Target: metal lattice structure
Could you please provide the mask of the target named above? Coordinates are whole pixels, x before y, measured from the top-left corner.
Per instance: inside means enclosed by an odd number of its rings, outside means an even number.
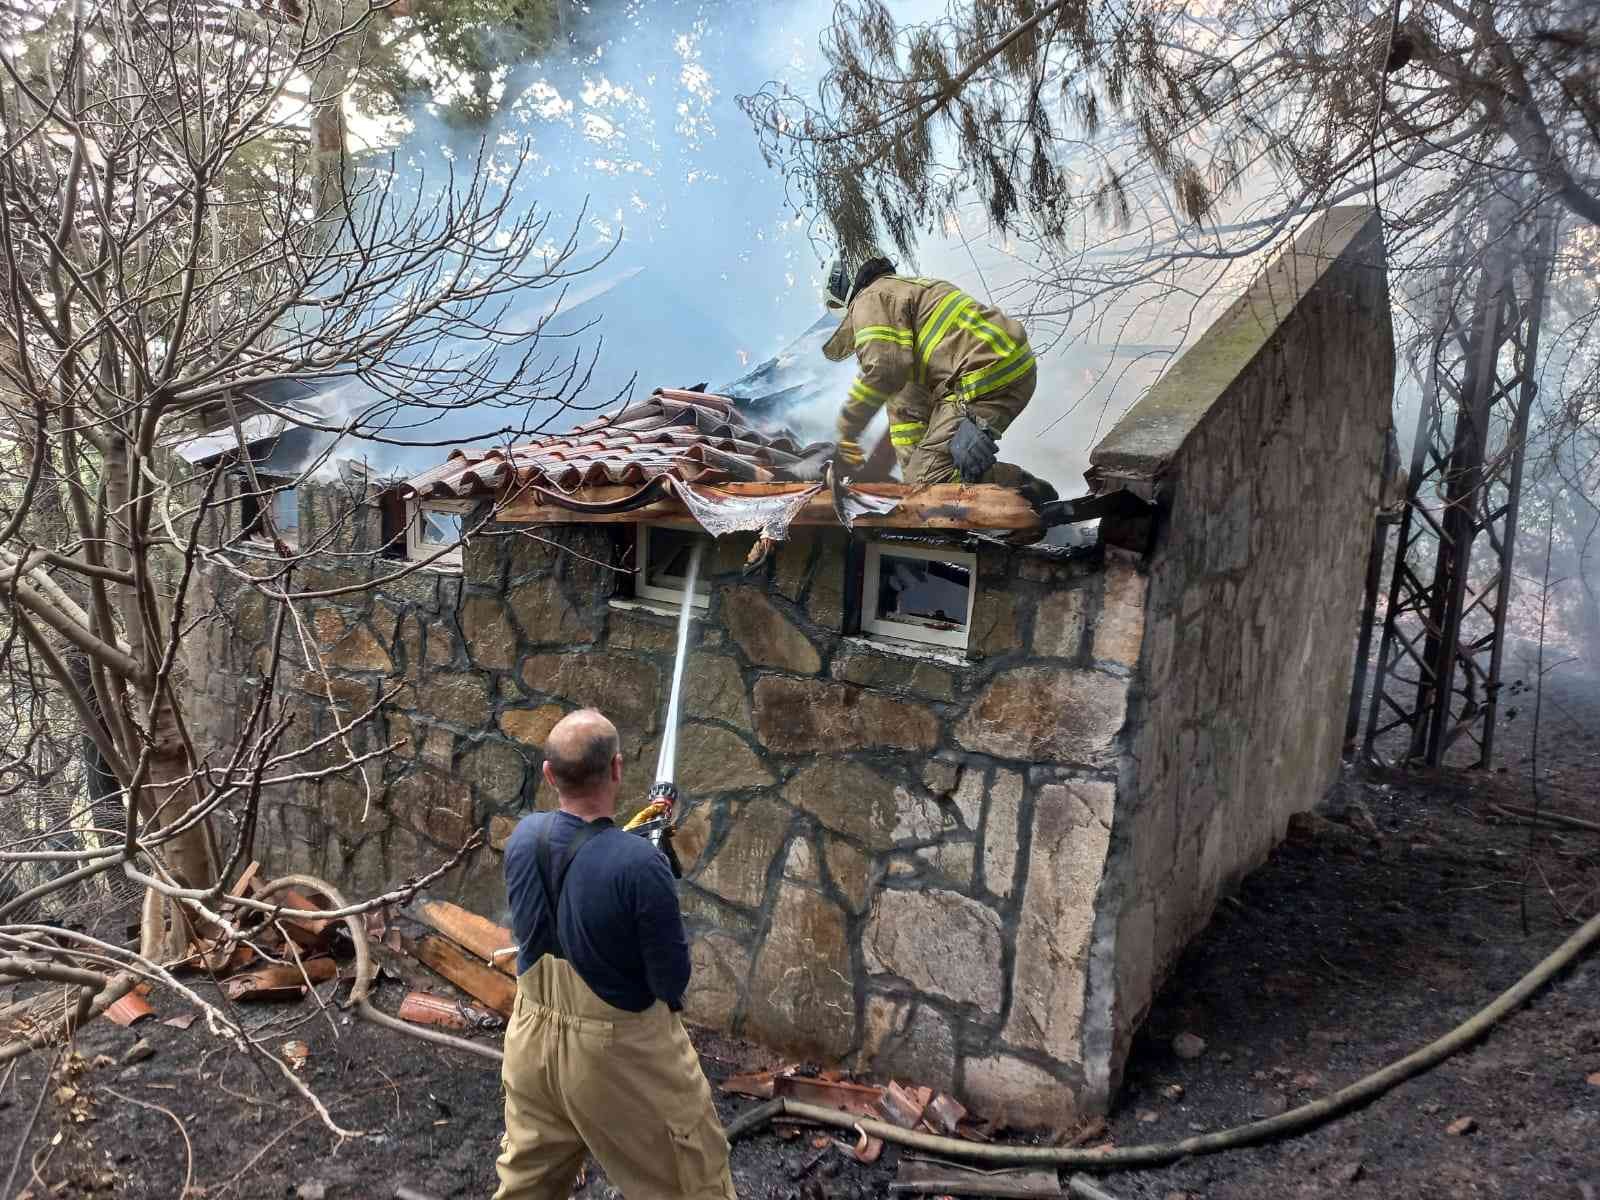
[[[1453,266],[1441,287],[1434,346],[1419,417],[1366,730],[1365,749],[1369,757],[1397,729],[1409,731],[1402,759],[1437,767],[1454,747],[1473,754],[1465,765],[1488,766],[1492,753],[1528,418],[1536,392],[1537,347],[1554,232],[1554,217],[1547,211],[1528,212],[1499,198],[1463,225]]]

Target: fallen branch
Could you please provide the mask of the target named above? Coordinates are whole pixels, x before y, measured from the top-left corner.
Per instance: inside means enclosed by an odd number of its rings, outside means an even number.
[[[1166,1165],[1182,1158],[1244,1147],[1307,1131],[1383,1095],[1401,1083],[1436,1066],[1481,1037],[1600,941],[1600,915],[1596,915],[1499,997],[1467,1021],[1408,1056],[1331,1095],[1276,1116],[1226,1130],[1170,1142],[1100,1150],[986,1144],[918,1132],[828,1107],[775,1098],[743,1115],[728,1126],[724,1133],[730,1142],[781,1113],[860,1133],[943,1157],[974,1159],[1003,1164],[1046,1164],[1104,1170]]]
[[[1561,813],[1533,809],[1505,804],[1492,804],[1489,809],[1498,815],[1537,824],[1544,823],[1575,829],[1600,833],[1600,822],[1591,821]]]
[[[0,1046],[0,1062],[4,1062],[61,1040],[103,1012],[137,984],[139,978],[131,972],[121,972],[108,977],[104,988],[89,1003],[86,1014],[80,1004],[77,1020],[64,1016],[59,1024],[67,1026],[63,1030],[54,1024],[23,1039]]]

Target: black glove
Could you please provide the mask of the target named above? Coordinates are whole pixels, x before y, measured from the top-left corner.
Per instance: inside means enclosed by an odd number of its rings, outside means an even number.
[[[969,483],[976,483],[996,464],[998,455],[998,443],[989,430],[968,415],[959,424],[950,443],[950,453],[963,481]]]
[[[786,470],[792,479],[804,482],[819,482],[824,479],[827,465],[835,457],[836,449],[833,444],[827,444],[791,464]]]

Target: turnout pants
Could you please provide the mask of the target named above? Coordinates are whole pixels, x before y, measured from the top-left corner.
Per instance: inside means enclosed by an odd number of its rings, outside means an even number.
[[[588,1150],[627,1200],[736,1200],[728,1167],[728,1147],[712,1103],[710,1090],[680,1018],[659,1001],[640,1014],[615,1008],[594,994],[568,962],[544,956],[519,978],[517,998],[506,1036],[503,1072],[506,1130],[496,1167],[501,1183],[494,1200],[567,1200]]]
[[[950,455],[950,443],[962,418],[967,415],[984,418],[997,435],[1003,433],[1033,398],[1037,379],[1037,371],[1030,371],[1005,388],[982,396],[963,405],[954,397],[943,398],[931,405],[925,430],[901,457],[902,445],[896,444],[903,479],[907,484],[924,485],[957,482],[960,476]],[[1018,467],[998,462],[979,482],[1019,487],[1031,477]],[[896,418],[890,410],[891,432]]]

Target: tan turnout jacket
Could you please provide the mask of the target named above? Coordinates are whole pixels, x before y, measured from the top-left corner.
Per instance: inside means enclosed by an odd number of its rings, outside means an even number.
[[[998,310],[977,300],[947,281],[886,275],[872,282],[851,301],[844,320],[823,351],[832,361],[842,361],[853,349],[861,368],[838,418],[839,441],[853,445],[874,415],[909,382],[918,385],[936,404],[954,402],[959,408],[1007,388],[1034,369],[1034,358],[1022,326]],[[899,453],[919,444],[927,431],[926,419],[903,420],[891,411],[890,440]]]

